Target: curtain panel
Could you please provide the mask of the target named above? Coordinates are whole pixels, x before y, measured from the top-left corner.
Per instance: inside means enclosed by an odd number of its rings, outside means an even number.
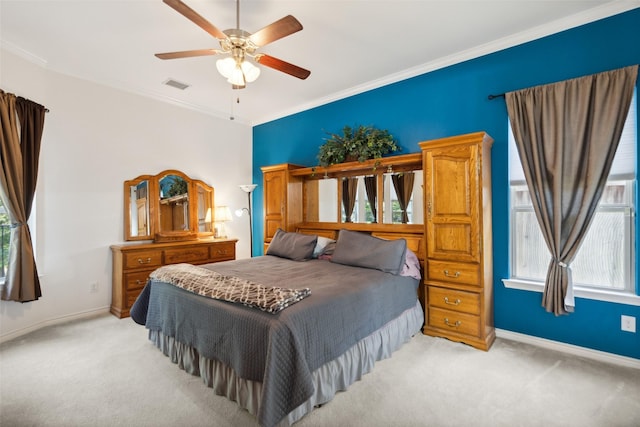
[[[392,180],[396,194],[402,213],[402,223],[404,224],[408,223],[408,218],[407,207],[411,199],[414,183],[414,172],[406,172],[404,173],[392,175]]]
[[[367,199],[369,203],[373,218],[373,223],[377,223],[377,176],[365,176],[364,180]]]
[[[638,70],[637,65],[547,85],[506,93],[505,98],[513,133],[536,216],[551,256],[546,278],[542,306],[556,315],[572,312],[575,306],[570,267],[588,229],[604,189],[620,138],[632,97]]]
[[[0,199],[5,207],[11,224],[8,268],[4,284],[0,285],[0,299],[5,300],[24,302],[37,300],[41,295],[41,290],[34,255],[30,231],[27,222],[30,215],[36,186],[40,147],[46,110],[43,106],[31,101],[0,90],[0,162],[2,166],[0,173]]]
[[[355,205],[357,195],[357,191],[358,177],[350,177],[348,178],[343,178],[342,185],[342,198],[343,206],[345,213],[345,222],[349,223],[352,222],[351,216],[352,216]]]

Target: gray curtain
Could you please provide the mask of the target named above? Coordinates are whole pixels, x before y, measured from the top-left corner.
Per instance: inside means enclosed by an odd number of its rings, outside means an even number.
[[[347,178],[343,178],[342,185],[342,200],[345,213],[345,222],[349,223],[352,222],[351,218],[355,204],[357,193],[357,177],[351,177]]]
[[[27,223],[31,210],[36,186],[39,154],[46,109],[40,105],[28,100],[0,90],[0,162],[2,166],[0,173],[0,197],[11,222],[10,242],[8,259],[9,263],[4,285],[0,285],[0,299],[24,302],[37,300],[41,296],[41,292],[35,260],[30,231]]]
[[[505,95],[509,117],[535,213],[552,258],[548,268],[542,305],[548,311],[557,315],[572,312],[574,305],[570,266],[588,229],[605,185],[620,138],[632,97],[637,75],[637,65],[612,71],[507,93]]]
[[[377,176],[365,176],[364,179],[366,193],[369,204],[372,212],[373,218],[373,223],[377,223]]]
[[[408,223],[408,217],[407,208],[408,204],[411,199],[414,183],[414,172],[404,172],[406,173],[392,175],[392,180],[394,187],[402,213],[402,223],[404,224]]]

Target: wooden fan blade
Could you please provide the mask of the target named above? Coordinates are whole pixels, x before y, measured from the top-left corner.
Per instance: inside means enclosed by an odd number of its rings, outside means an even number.
[[[165,60],[170,59],[175,59],[192,57],[205,56],[215,55],[220,52],[215,49],[201,49],[199,50],[194,50],[174,52],[162,53],[155,54],[157,58]]]
[[[163,0],[164,3],[168,5],[203,29],[207,32],[214,37],[218,39],[226,39],[227,37],[224,33],[188,6],[179,0]]]
[[[290,15],[272,23],[252,34],[249,38],[256,46],[260,47],[301,30],[303,29],[302,24],[294,17]]]
[[[289,63],[274,57],[264,54],[260,54],[255,57],[255,60],[259,63],[266,66],[288,74],[303,80],[307,78],[310,74],[310,71]]]

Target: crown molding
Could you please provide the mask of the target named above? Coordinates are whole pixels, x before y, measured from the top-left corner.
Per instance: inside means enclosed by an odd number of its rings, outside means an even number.
[[[615,15],[640,7],[640,0],[618,0],[557,20],[460,52],[365,83],[297,106],[290,109],[278,112],[270,115],[266,115],[251,123],[254,126],[291,115],[346,98],[443,68],[522,44]]]

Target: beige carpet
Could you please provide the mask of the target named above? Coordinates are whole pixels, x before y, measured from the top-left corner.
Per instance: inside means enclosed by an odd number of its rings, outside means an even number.
[[[640,427],[640,370],[602,363],[499,338],[488,353],[442,339],[418,335],[388,359],[377,363],[373,372],[300,421],[296,426],[564,426],[615,426]],[[215,395],[201,380],[182,371],[148,341],[146,330],[129,319],[119,320],[109,314],[94,318],[46,328],[0,345],[0,426],[254,426],[255,419],[234,403]]]

